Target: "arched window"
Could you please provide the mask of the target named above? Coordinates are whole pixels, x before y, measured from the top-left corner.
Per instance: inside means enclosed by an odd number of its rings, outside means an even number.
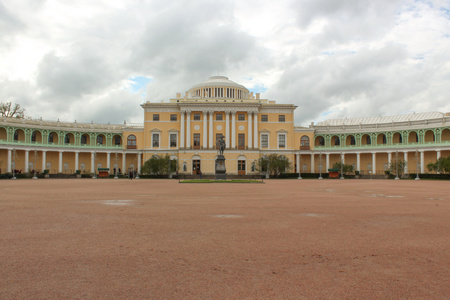
[[[67,134],[65,135],[65,139],[64,143],[66,144],[70,144],[70,138],[69,134]]]
[[[19,135],[18,131],[16,130],[14,133],[14,141],[18,141]]]
[[[53,143],[54,139],[54,133],[50,133],[48,137],[48,141],[49,143]]]
[[[367,145],[371,145],[371,138],[368,134],[366,137],[367,139],[366,138],[366,143]]]
[[[36,132],[33,132],[31,137],[31,141],[34,142],[36,142]]]
[[[97,137],[97,144],[102,145],[103,145],[103,137],[104,136],[100,135],[98,136]]]
[[[310,144],[310,140],[308,136],[302,136],[301,139],[301,146],[309,146]]]
[[[86,136],[85,134],[81,136],[81,143],[82,145],[86,145],[87,143],[87,134]]]
[[[340,144],[340,138],[336,136],[334,139],[335,144],[334,142],[335,147],[336,146],[339,146]]]
[[[136,139],[135,135],[129,135],[127,139],[127,148],[130,149],[136,149]]]

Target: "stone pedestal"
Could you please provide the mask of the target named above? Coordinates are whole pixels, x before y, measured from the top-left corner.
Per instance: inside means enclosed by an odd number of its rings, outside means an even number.
[[[219,155],[216,160],[215,165],[215,179],[221,179],[225,180],[226,178],[226,173],[225,158],[223,155]]]

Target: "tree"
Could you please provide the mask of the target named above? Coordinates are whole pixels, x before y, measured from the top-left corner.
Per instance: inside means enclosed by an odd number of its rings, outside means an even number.
[[[24,113],[25,109],[21,108],[19,104],[15,104],[13,107],[11,102],[7,102],[3,103],[4,102],[0,103],[0,115],[5,117],[9,117],[24,118]]]
[[[332,167],[332,169],[337,169],[341,170],[341,164],[343,173],[347,173],[345,174],[351,173],[355,170],[354,169],[353,165],[349,164],[345,164],[344,162],[343,166],[342,163],[342,161],[337,161],[339,162],[334,163]]]
[[[430,171],[434,171],[442,173],[450,173],[450,156],[448,157],[441,157],[434,163],[429,163],[427,166],[428,170]]]
[[[392,159],[389,166],[388,170],[389,170],[391,174],[397,174],[395,175],[400,176],[403,174],[404,170],[407,165],[407,162],[402,160]]]
[[[255,167],[256,171],[268,173],[273,177],[278,177],[288,169],[291,165],[288,158],[285,155],[271,154],[269,155],[260,157],[256,162]]]
[[[176,171],[178,169],[178,165],[177,160],[171,160],[169,155],[166,154],[165,157],[161,157],[157,155],[153,155],[150,159],[146,161],[140,171],[144,174],[151,174],[159,176],[164,176]]]

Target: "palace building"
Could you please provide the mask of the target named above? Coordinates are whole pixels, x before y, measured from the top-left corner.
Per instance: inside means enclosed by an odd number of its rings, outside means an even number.
[[[404,173],[425,173],[427,164],[435,161],[441,156],[450,156],[450,113],[433,112],[369,118],[333,119],[303,127],[294,125],[295,105],[279,103],[265,99],[223,76],[213,76],[204,82],[194,86],[183,95],[177,93],[176,98],[159,103],[148,101],[141,105],[144,111],[144,124],[126,124],[120,125],[51,121],[0,117],[0,168],[2,173],[18,170],[25,172],[48,170],[52,173],[73,173],[77,170],[87,173],[93,173],[100,168],[108,169],[112,175],[114,169],[125,171],[131,168],[139,172],[144,162],[154,155],[168,156],[178,161],[179,174],[214,174],[215,159],[217,155],[216,142],[218,136],[224,135],[226,143],[225,157],[227,173],[234,175],[250,175],[259,173],[254,168],[255,161],[265,155],[275,153],[285,155],[292,163],[290,173],[303,173],[326,172],[338,160],[352,165],[363,174],[383,174],[392,159],[397,158],[408,162]]]

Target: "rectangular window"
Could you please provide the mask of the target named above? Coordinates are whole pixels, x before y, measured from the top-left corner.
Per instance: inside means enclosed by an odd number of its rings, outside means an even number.
[[[194,119],[195,121],[199,121],[200,119],[200,113],[194,113]]]
[[[159,119],[160,115],[158,114],[153,114],[153,121],[159,121]]]
[[[155,133],[152,136],[152,143],[153,147],[154,147],[158,148],[159,146],[159,134]]]
[[[177,147],[177,135],[175,134],[170,134],[170,147]]]
[[[170,117],[170,121],[177,121],[177,115],[175,114],[171,114]]]
[[[245,149],[245,134],[238,134],[238,149]]]
[[[261,115],[261,122],[268,122],[268,115]]]
[[[223,119],[223,114],[219,113],[217,114],[216,115],[216,121],[222,121]]]
[[[261,148],[268,148],[268,134],[262,134],[261,137]]]
[[[285,122],[285,115],[279,115],[279,122]]]
[[[238,121],[245,121],[245,114],[241,113],[239,114],[238,115]]]
[[[278,136],[279,142],[279,148],[285,148],[286,140],[286,136],[283,134]]]
[[[193,142],[194,149],[200,149],[200,135],[199,133],[195,133],[194,136],[194,144]]]

